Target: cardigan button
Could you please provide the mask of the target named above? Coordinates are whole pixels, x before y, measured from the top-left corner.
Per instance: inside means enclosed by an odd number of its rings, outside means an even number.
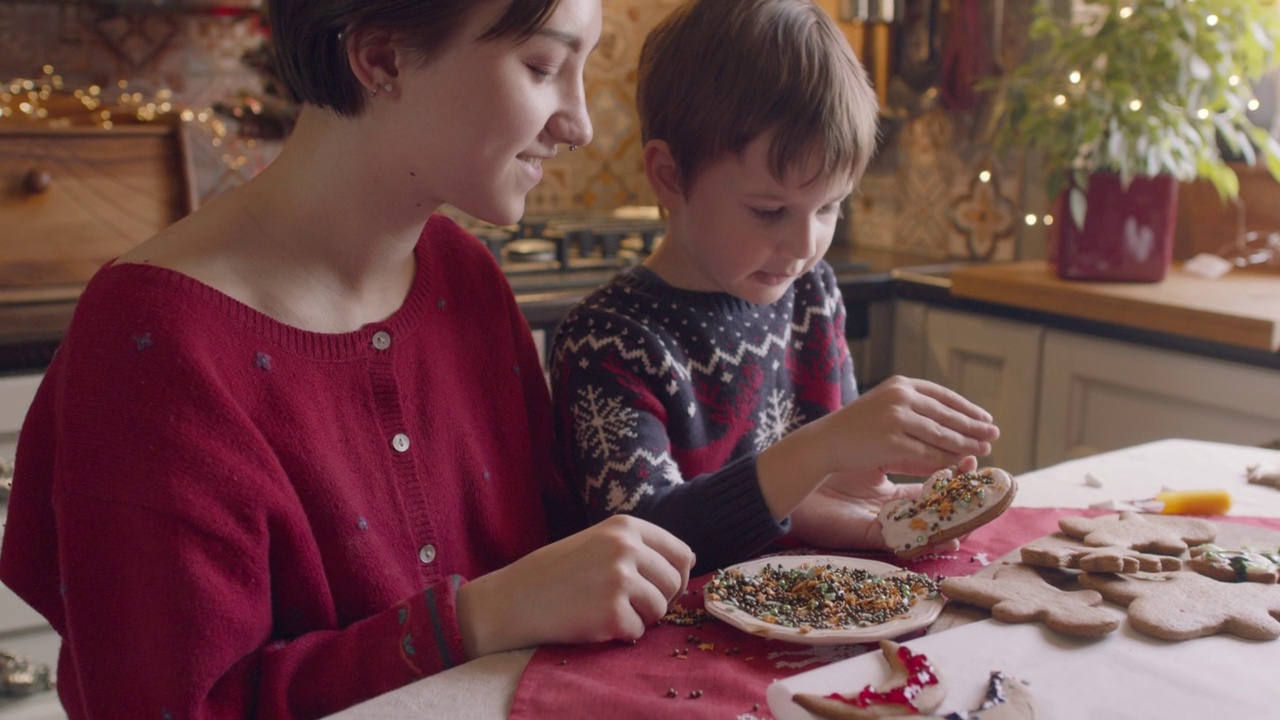
[[[391,335],[385,331],[378,331],[372,337],[372,344],[375,349],[380,350],[386,350],[391,344]]]
[[[397,433],[392,439],[391,445],[397,452],[404,453],[410,448],[410,439],[408,435],[404,433]]]
[[[429,564],[433,562],[436,557],[436,550],[432,544],[426,544],[419,550],[418,557],[422,564]]]

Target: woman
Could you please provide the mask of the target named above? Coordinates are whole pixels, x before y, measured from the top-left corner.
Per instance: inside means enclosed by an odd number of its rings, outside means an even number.
[[[272,30],[286,83],[305,108],[279,159],[256,178],[105,266],[89,285],[23,428],[0,568],[0,578],[47,617],[64,639],[59,665],[59,696],[71,717],[309,717],[325,715],[482,654],[543,643],[635,638],[683,591],[693,559],[687,547],[654,525],[622,518],[546,544],[579,521],[552,468],[549,401],[528,328],[488,250],[434,210],[445,202],[495,224],[516,221],[547,157],[591,140],[581,84],[585,59],[601,33],[600,0],[361,0],[271,0]]]

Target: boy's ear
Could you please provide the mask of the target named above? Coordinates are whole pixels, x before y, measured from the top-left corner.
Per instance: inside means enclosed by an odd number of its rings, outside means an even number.
[[[678,168],[667,142],[660,140],[651,140],[643,147],[643,157],[645,170],[648,181],[660,205],[670,211],[678,210],[685,198]]]
[[[383,91],[386,85],[399,76],[397,63],[398,57],[392,32],[388,30],[360,26],[356,26],[344,37],[348,62],[356,78],[366,89]]]

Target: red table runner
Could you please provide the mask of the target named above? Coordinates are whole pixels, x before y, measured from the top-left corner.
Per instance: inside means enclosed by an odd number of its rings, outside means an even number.
[[[537,649],[520,679],[509,717],[516,720],[595,718],[620,720],[662,717],[736,719],[771,718],[764,697],[772,681],[879,648],[876,644],[813,647],[759,638],[710,618],[698,627],[664,623],[650,629],[635,644],[621,643],[569,646],[544,646]],[[969,535],[957,553],[924,556],[906,564],[886,553],[833,553],[891,562],[916,572],[946,577],[968,575],[1025,543],[1058,530],[1058,519],[1066,515],[1102,515],[1107,511],[1045,508],[1011,508],[995,521]],[[710,577],[709,573],[690,581],[690,591],[679,601],[687,610],[702,609],[701,588]],[[1280,529],[1280,520],[1226,517],[1224,521]]]

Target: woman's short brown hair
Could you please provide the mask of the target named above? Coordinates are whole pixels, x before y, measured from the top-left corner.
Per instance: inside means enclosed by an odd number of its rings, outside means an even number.
[[[740,154],[748,144],[765,132],[776,131],[769,152],[770,172],[781,181],[789,168],[799,167],[815,149],[823,152],[818,177],[848,172],[856,183],[863,173],[876,147],[878,104],[865,71],[834,21],[811,0],[690,0],[671,13],[648,35],[641,51],[637,95],[642,141],[663,140],[670,146],[686,193],[702,167],[728,153]]]
[[[282,81],[294,100],[332,109],[343,115],[356,116],[362,111],[367,98],[348,63],[343,37],[352,28],[362,26],[391,30],[407,40],[422,62],[428,61],[450,41],[466,17],[479,3],[472,0],[269,0],[269,23]],[[506,37],[524,39],[539,30],[554,10],[560,0],[511,0],[503,16],[480,37],[485,40]]]

